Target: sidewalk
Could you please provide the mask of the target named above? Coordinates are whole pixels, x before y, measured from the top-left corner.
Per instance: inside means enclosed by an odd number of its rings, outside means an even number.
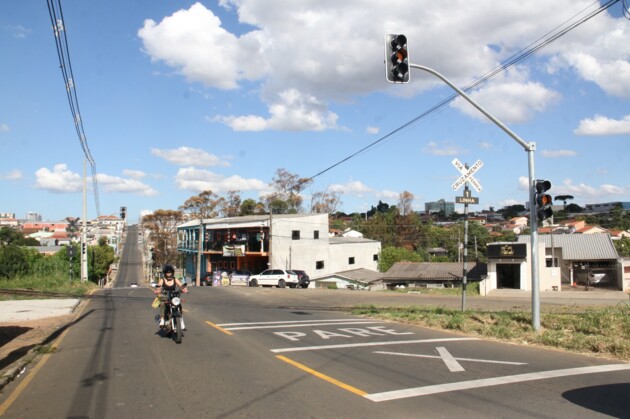
[[[73,297],[72,299],[18,300],[0,301],[0,390],[23,372],[26,367],[36,355],[38,348],[51,342],[61,330],[71,322],[73,313],[82,300]]]

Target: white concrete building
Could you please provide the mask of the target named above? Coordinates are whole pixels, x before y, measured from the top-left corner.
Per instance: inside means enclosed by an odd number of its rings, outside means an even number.
[[[261,215],[203,220],[202,249],[202,275],[219,270],[247,270],[253,273],[259,273],[266,269],[300,269],[306,271],[312,281],[335,272],[363,268],[376,271],[381,248],[381,242],[360,238],[329,237],[328,214],[312,214]],[[199,220],[193,220],[178,226],[178,251],[185,255],[185,275],[187,279],[195,278],[196,260],[198,250]]]

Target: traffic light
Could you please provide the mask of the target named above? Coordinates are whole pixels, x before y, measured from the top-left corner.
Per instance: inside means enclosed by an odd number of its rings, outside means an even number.
[[[124,220],[126,217],[126,207],[122,206],[121,208],[120,206],[120,218]]]
[[[551,182],[547,180],[535,180],[535,201],[537,216],[539,220],[544,220],[549,218],[553,216],[553,211],[551,207],[552,203],[552,197],[544,192],[548,191],[551,187]]]
[[[386,76],[387,81],[393,83],[407,83],[410,81],[409,62],[407,44],[407,36],[400,34],[387,34],[385,37],[385,48],[386,54],[385,58]]]

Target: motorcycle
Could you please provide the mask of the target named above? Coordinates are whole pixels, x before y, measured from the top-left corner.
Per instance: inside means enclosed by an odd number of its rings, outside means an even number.
[[[181,343],[183,334],[184,323],[182,315],[182,308],[181,304],[180,291],[166,291],[165,310],[165,318],[164,316],[165,323],[164,328],[170,336],[174,339],[177,344]]]

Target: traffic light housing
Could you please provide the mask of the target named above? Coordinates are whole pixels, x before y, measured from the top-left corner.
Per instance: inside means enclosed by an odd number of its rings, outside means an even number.
[[[388,82],[395,83],[408,83],[410,80],[409,61],[407,43],[407,37],[402,34],[387,34],[385,37],[385,58],[386,78]]]
[[[536,210],[537,216],[539,220],[544,220],[549,218],[553,216],[553,211],[551,207],[552,203],[552,197],[548,194],[545,193],[551,188],[551,182],[547,180],[536,180],[534,185],[535,189],[535,200]]]
[[[122,206],[121,208],[120,206],[120,218],[124,220],[126,217],[126,207]]]

